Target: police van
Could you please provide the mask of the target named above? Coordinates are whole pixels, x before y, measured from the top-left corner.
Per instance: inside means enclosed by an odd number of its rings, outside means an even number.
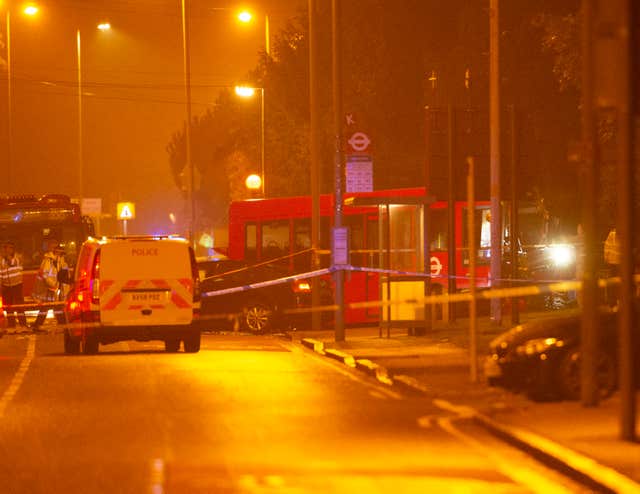
[[[96,239],[91,238],[83,243],[65,304],[66,326],[64,332],[64,353],[97,353],[100,345],[126,340],[147,341],[152,340],[163,340],[167,352],[178,352],[182,341],[185,353],[199,352],[201,335],[198,323],[200,307],[200,291],[198,273],[194,253],[187,240],[171,236],[127,236]]]

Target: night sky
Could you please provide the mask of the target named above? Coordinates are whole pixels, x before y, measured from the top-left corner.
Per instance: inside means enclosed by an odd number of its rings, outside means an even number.
[[[78,197],[78,136],[76,30],[81,32],[83,95],[84,197],[102,197],[104,213],[115,213],[115,202],[123,200],[136,202],[138,219],[129,225],[130,234],[167,231],[172,229],[168,213],[185,214],[183,201],[170,175],[166,147],[173,132],[181,128],[185,118],[180,0],[42,0],[38,17],[28,18],[20,13],[20,2],[13,1],[11,23],[13,91],[13,142],[11,167],[8,166],[6,72],[2,71],[0,106],[0,155],[2,175],[10,174],[11,180],[3,180],[0,192],[5,193],[63,193]],[[209,0],[191,0],[191,41],[193,114],[197,115],[213,103],[220,88],[238,83],[257,61],[259,51],[264,49],[264,13],[268,13],[272,33],[298,11],[299,0],[267,0],[253,2],[257,19],[248,26],[235,20],[236,7],[233,2]],[[106,19],[112,24],[112,30],[103,34],[95,26]],[[5,38],[5,14],[7,3],[0,1],[3,42]]]

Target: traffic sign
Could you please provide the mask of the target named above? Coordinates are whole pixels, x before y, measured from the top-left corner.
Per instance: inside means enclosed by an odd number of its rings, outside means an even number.
[[[90,215],[97,216],[101,215],[102,211],[102,198],[81,198],[81,213],[84,215]]]
[[[118,202],[117,205],[117,216],[119,220],[130,220],[135,219],[135,203],[129,202]]]

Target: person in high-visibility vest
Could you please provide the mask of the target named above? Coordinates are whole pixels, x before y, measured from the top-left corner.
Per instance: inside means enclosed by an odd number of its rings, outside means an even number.
[[[64,248],[60,245],[56,239],[48,239],[45,241],[46,249],[36,278],[33,297],[39,302],[45,304],[62,300],[61,284],[58,279],[58,275],[61,270],[68,268],[64,256]],[[34,332],[39,331],[41,326],[45,321],[49,308],[45,306],[40,309],[32,328]],[[64,314],[61,308],[54,311],[57,320],[59,324],[64,324]]]
[[[0,276],[2,287],[2,294],[3,300],[7,313],[7,323],[8,327],[12,328],[16,327],[16,313],[18,322],[22,327],[28,327],[27,323],[24,308],[20,306],[24,305],[23,284],[23,266],[21,257],[16,253],[15,244],[11,241],[6,241],[2,246],[2,258],[0,261]]]
[[[620,247],[617,237],[616,228],[611,228],[604,243],[604,261],[607,266],[610,278],[620,276],[620,272],[619,268],[621,256]],[[615,306],[618,302],[618,292],[617,285],[608,286],[607,284],[606,293],[607,302],[612,306]]]

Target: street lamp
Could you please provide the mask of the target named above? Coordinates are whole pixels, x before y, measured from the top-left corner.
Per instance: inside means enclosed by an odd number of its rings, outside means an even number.
[[[261,163],[261,192],[263,197],[266,197],[265,192],[265,104],[264,87],[258,88],[243,86],[235,86],[235,94],[243,98],[250,98],[254,96],[256,90],[260,89],[261,99],[260,133]]]
[[[196,221],[196,212],[194,188],[194,166],[191,157],[191,122],[192,118],[191,99],[191,78],[190,55],[190,30],[189,7],[189,0],[181,0],[181,11],[183,46],[183,58],[184,80],[186,120],[185,131],[185,167],[188,173],[187,182],[187,191],[190,222],[188,236],[191,243],[195,246],[195,237],[194,232]]]
[[[267,14],[265,14],[265,23],[264,27],[265,35],[265,51],[267,55],[270,55],[270,47],[269,24],[269,18]],[[244,10],[238,13],[237,17],[240,22],[246,23],[250,23],[253,19],[253,14],[246,10]]]
[[[6,52],[7,74],[7,107],[8,119],[7,172],[7,180],[6,182],[7,192],[11,192],[12,186],[11,180],[12,162],[12,141],[13,137],[12,120],[12,76],[11,71],[12,67],[11,58],[11,10],[10,5],[6,6]],[[28,4],[23,10],[23,14],[32,17],[38,13],[39,9],[35,4]]]
[[[81,35],[80,29],[77,28],[76,35],[77,69],[77,82],[78,104],[78,131],[77,140],[78,162],[78,198],[81,209],[84,192],[83,188],[84,176],[83,145],[83,113],[82,68]],[[100,31],[104,32],[108,31],[112,28],[108,22],[102,22],[96,26]]]

